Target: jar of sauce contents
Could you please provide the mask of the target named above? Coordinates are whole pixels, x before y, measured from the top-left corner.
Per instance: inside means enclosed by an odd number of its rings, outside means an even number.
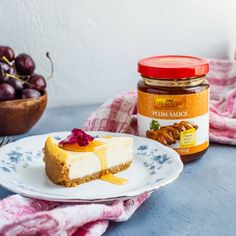
[[[209,145],[209,86],[205,78],[205,76],[209,70],[209,65],[207,61],[197,57],[173,55],[157,56],[143,59],[138,62],[138,71],[141,75],[141,79],[138,83],[138,132],[140,136],[146,136],[174,149],[178,152],[181,158],[184,163],[199,159],[206,151]]]

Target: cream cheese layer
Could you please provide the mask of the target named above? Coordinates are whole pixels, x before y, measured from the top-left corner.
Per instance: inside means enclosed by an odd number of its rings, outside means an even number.
[[[81,178],[85,176],[90,175],[103,170],[119,165],[127,162],[132,161],[133,155],[133,148],[132,150],[133,142],[133,138],[127,137],[96,138],[95,140],[100,142],[101,144],[94,147],[92,151],[86,152],[82,152],[68,151],[63,149],[58,146],[58,142],[51,137],[48,137],[45,145],[50,153],[61,162],[65,164],[69,171],[69,178],[72,179]]]

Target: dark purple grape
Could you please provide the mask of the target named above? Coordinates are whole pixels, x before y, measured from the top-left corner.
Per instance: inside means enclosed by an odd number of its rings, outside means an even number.
[[[15,90],[12,86],[6,83],[2,83],[1,85],[0,83],[0,101],[12,100],[15,99],[16,95]]]
[[[37,98],[41,96],[41,93],[38,91],[34,89],[25,89],[23,90],[22,91],[22,96],[20,96],[24,99],[31,98]]]
[[[45,89],[47,85],[46,81],[43,76],[36,74],[34,74],[34,75],[30,77],[30,79],[26,82],[28,82],[27,85],[28,88],[36,89],[37,90],[43,92]]]
[[[19,54],[15,59],[15,66],[18,74],[23,75],[32,75],[35,69],[35,64],[33,60],[29,55],[22,53],[23,54]]]
[[[14,52],[10,47],[6,46],[0,46],[0,61],[3,62],[5,61],[1,58],[4,56],[10,61],[10,62],[14,60],[15,56]]]
[[[23,89],[24,87],[23,82],[21,80],[12,78],[9,78],[7,82],[9,84],[17,91],[19,91]]]

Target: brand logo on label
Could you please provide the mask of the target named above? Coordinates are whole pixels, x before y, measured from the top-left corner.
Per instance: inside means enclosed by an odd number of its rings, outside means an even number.
[[[163,98],[157,97],[154,102],[154,109],[184,109],[186,106],[186,97],[176,98]]]

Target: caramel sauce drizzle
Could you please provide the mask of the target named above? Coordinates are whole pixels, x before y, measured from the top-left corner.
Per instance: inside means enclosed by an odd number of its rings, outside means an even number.
[[[108,166],[107,165],[107,155],[108,147],[103,142],[96,140],[94,140],[91,142],[86,146],[80,146],[77,144],[68,144],[63,147],[63,149],[70,151],[81,152],[94,152],[99,159],[99,160],[101,164],[102,172],[103,172],[101,177],[100,178],[101,180],[109,182],[113,184],[120,185],[126,184],[128,182],[126,179],[115,176],[111,173],[105,173],[104,170],[106,170]],[[105,136],[104,138],[105,138],[109,139],[113,137],[109,136]]]

